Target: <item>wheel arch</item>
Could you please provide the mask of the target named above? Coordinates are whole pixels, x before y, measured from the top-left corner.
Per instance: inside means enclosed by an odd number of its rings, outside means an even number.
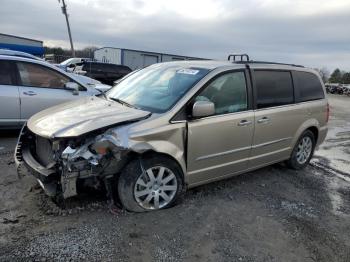
[[[165,157],[171,160],[178,165],[178,166],[181,171],[181,175],[184,183],[186,183],[185,176],[185,171],[181,164],[176,158],[169,154],[162,152],[158,152],[154,150],[151,149],[144,152],[137,154],[144,160],[146,160],[148,158],[160,156]]]
[[[309,130],[314,134],[315,138],[315,145],[317,144],[319,136],[319,132],[320,126],[319,122],[315,119],[309,119],[306,121],[299,127],[294,136],[291,145],[291,151],[294,148],[298,140],[303,133],[307,130]]]

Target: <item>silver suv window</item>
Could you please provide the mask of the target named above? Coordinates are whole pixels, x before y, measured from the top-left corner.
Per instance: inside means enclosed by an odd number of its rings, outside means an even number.
[[[213,81],[196,97],[196,101],[210,101],[214,103],[215,107],[215,114],[221,114],[237,112],[242,111],[247,109],[247,94],[246,81],[244,72],[231,72],[218,77]]]
[[[31,63],[17,62],[17,65],[22,85],[25,86],[35,87],[56,88],[64,88],[65,84],[71,80],[69,78],[59,73],[52,70],[46,68],[42,66]]]

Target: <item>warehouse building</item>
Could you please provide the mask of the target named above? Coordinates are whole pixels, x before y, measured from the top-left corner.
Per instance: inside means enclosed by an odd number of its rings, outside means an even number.
[[[5,34],[0,33],[0,49],[6,49],[25,52],[33,55],[42,57],[44,53],[43,41],[36,40],[17,36]]]
[[[145,51],[119,48],[108,47],[104,47],[99,49],[95,50],[94,55],[94,59],[101,62],[117,64],[125,65],[129,67],[133,70],[140,69],[155,63],[172,61],[185,60],[204,60],[203,58],[184,56],[176,55],[154,52]]]

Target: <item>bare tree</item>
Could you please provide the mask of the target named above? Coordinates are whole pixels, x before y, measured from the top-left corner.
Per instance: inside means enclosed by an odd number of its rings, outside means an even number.
[[[330,72],[329,71],[326,67],[321,67],[323,68],[315,68],[316,71],[318,71],[324,83],[326,83],[328,80],[330,76]]]

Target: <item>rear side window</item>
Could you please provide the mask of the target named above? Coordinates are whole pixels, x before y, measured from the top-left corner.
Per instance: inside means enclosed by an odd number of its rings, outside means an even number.
[[[0,85],[13,85],[14,83],[13,78],[12,67],[10,63],[11,62],[0,60]]]
[[[293,72],[293,78],[295,83],[296,89],[296,93],[297,101],[300,102],[310,101],[324,98],[324,94],[322,85],[318,77],[314,74],[306,72],[302,72],[297,71]]]
[[[256,88],[257,92],[257,108],[259,109],[290,104],[294,102],[294,93],[292,80],[291,73],[287,71],[278,71],[258,70],[254,72]]]

